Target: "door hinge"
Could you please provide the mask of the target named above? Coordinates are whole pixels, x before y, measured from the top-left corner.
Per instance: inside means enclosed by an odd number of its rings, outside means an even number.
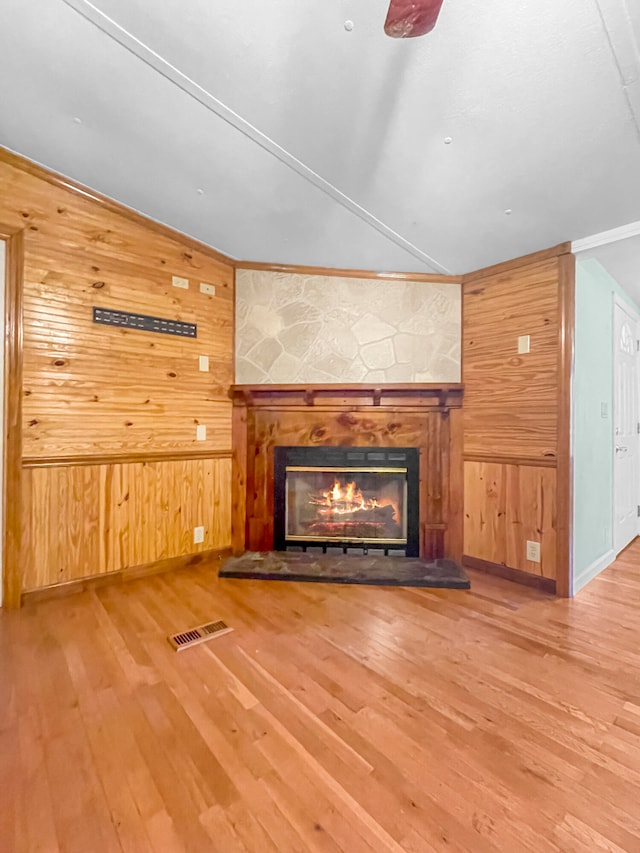
[[[638,517],[640,517],[640,505],[638,505],[637,512]]]
[[[637,433],[640,434],[640,422],[638,422],[637,425]]]

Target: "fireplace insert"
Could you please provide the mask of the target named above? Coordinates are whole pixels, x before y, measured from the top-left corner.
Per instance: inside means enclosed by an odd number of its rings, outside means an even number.
[[[330,546],[367,551],[371,548],[404,552],[408,556],[419,556],[419,454],[417,448],[322,447],[275,447],[274,452],[274,545],[276,550],[285,550],[289,547],[321,546],[325,550]]]

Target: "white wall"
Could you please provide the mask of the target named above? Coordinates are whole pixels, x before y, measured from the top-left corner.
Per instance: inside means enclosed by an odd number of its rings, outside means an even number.
[[[576,270],[575,335],[575,360],[573,390],[574,521],[573,528],[573,594],[577,592],[614,561],[612,524],[613,510],[613,428],[611,417],[613,409],[613,315],[612,302],[614,293],[624,299],[637,311],[636,306],[620,285],[595,258],[582,259],[578,254]]]

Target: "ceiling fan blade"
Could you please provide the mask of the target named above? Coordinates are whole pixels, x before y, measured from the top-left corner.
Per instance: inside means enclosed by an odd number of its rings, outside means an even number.
[[[444,0],[391,0],[384,28],[386,35],[395,38],[407,38],[425,35],[435,27]]]

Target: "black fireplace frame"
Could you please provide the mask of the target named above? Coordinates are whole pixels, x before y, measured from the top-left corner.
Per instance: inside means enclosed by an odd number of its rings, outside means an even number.
[[[274,451],[274,550],[285,551],[289,547],[320,547],[324,549],[334,547],[351,548],[366,551],[370,549],[404,550],[407,557],[419,557],[419,468],[420,456],[418,448],[388,447],[318,446],[275,446]],[[324,544],[316,539],[307,541],[294,540],[288,541],[286,533],[286,468],[297,466],[328,468],[338,467],[348,472],[350,468],[362,468],[363,464],[381,468],[397,468],[401,465],[407,469],[406,521],[407,525],[407,545],[391,545],[370,540],[366,542],[329,540]]]

